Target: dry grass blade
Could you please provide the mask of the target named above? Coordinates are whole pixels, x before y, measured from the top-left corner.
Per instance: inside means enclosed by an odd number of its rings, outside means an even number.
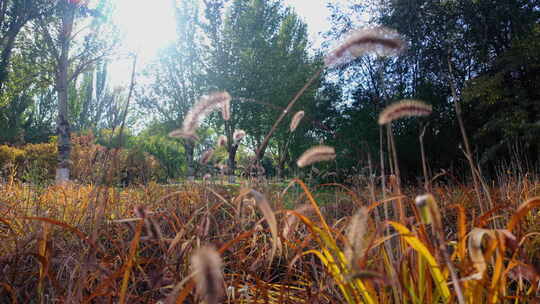
[[[321,145],[320,146],[316,146],[309,149],[305,151],[297,161],[298,167],[303,167],[307,166],[316,162],[332,160],[336,158],[335,150],[333,147]]]
[[[286,217],[284,223],[283,233],[282,234],[284,239],[289,239],[290,234],[294,231],[296,226],[298,222],[298,217],[293,214],[293,213],[288,212]],[[312,213],[316,212],[310,204],[304,204],[294,210],[297,214],[307,215],[308,212]]]
[[[13,288],[9,285],[5,283],[0,282],[0,287],[3,287],[6,291],[10,293],[11,297],[11,303],[15,304],[17,303],[17,299],[16,294]]]
[[[72,232],[78,236],[82,241],[87,243],[89,245],[95,250],[99,251],[100,253],[104,252],[98,247],[97,247],[95,243],[91,241],[89,237],[87,235],[76,228],[72,226],[54,219],[47,218],[41,217],[21,217],[21,219],[36,220],[53,224],[64,228],[67,230]]]
[[[466,218],[465,208],[460,204],[455,204],[449,207],[452,208],[457,209],[458,215],[458,219],[457,221],[458,225],[458,229],[457,233],[458,237],[458,249],[457,253],[461,261],[465,258],[466,252],[466,231],[467,227]]]
[[[215,304],[219,303],[219,299],[223,293],[223,287],[222,264],[221,259],[218,253],[214,248],[208,247],[201,247],[193,255],[191,261],[192,269],[194,273],[198,294],[205,299],[207,304]]]
[[[140,239],[143,225],[142,219],[137,225],[134,237],[131,243],[128,257],[125,265],[123,278],[119,296],[119,303],[121,304],[126,303],[127,292],[130,274],[134,262],[135,256]]]
[[[535,197],[528,200],[521,205],[520,205],[516,211],[512,216],[508,223],[507,228],[509,231],[513,231],[513,230],[519,223],[520,219],[528,213],[531,209],[536,207],[540,207],[540,197]]]
[[[344,251],[346,259],[349,265],[354,267],[357,260],[363,255],[365,247],[364,244],[364,238],[367,228],[368,212],[366,208],[361,208],[352,218],[348,227],[346,235],[349,242],[346,246]]]
[[[478,280],[482,279],[483,275],[487,269],[487,265],[484,257],[484,253],[482,247],[484,236],[486,236],[491,239],[495,239],[494,231],[486,229],[476,228],[470,232],[468,242],[468,250],[470,258],[476,271],[477,272],[463,279],[464,280]]]
[[[154,219],[149,216],[150,215],[145,206],[139,205],[134,208],[134,212],[136,216],[144,221],[144,225],[146,236],[140,238],[143,239],[153,239],[162,240],[162,233],[160,228],[158,224]]]
[[[418,116],[426,116],[432,113],[432,106],[428,105],[421,101],[415,100],[402,100],[393,104],[392,104],[387,107],[380,113],[378,121],[379,124],[382,125],[392,122],[394,120],[405,117]]]
[[[501,248],[504,248],[504,240],[516,240],[515,236],[510,231],[501,229],[497,230],[475,228],[469,233],[468,246],[469,255],[477,272],[462,280],[481,280],[487,269],[487,264],[484,256],[486,251],[495,250],[496,255],[502,255]],[[488,240],[488,249],[484,248],[484,239]]]
[[[374,53],[381,56],[388,56],[398,54],[405,49],[405,43],[396,31],[383,27],[376,27],[357,30],[351,32],[345,42],[331,52],[325,59],[326,66],[336,66],[348,63],[356,58],[368,53]]]
[[[304,111],[298,111],[293,117],[290,124],[290,132],[294,132],[295,130],[298,126],[303,117],[304,117],[305,113]]]

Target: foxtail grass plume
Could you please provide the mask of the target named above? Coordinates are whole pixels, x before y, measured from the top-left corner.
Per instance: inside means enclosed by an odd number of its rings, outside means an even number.
[[[207,164],[212,157],[214,152],[214,150],[213,149],[209,149],[203,153],[199,161],[202,164]]]
[[[420,216],[424,224],[432,224],[438,229],[442,229],[442,220],[440,211],[437,203],[433,195],[428,193],[428,194],[421,195],[416,197],[415,202],[420,214]]]
[[[432,109],[431,105],[425,104],[424,102],[416,100],[402,100],[386,107],[379,115],[378,121],[379,125],[383,125],[404,117],[421,116],[426,116],[432,113]]]
[[[362,208],[352,217],[350,223],[348,227],[346,236],[349,242],[345,248],[345,256],[347,261],[349,265],[354,266],[356,262],[364,253],[365,248],[364,243],[364,237],[366,233],[367,227],[368,213],[366,209]]]
[[[278,249],[281,251],[281,244],[280,240],[278,236],[277,221],[274,213],[268,201],[264,195],[259,192],[255,190],[251,189],[250,193],[255,200],[257,205],[263,214],[264,217],[268,223],[272,237],[272,250],[269,259],[271,263]]]
[[[222,147],[226,146],[227,142],[227,137],[223,135],[220,135],[217,140],[217,145],[218,147]]]
[[[223,101],[221,104],[221,106],[222,118],[227,121],[230,120],[231,114],[230,108],[231,96],[226,92],[221,93],[223,94],[227,94],[221,97],[222,99],[223,97]]]
[[[319,145],[320,146],[315,146],[305,151],[297,161],[298,167],[303,167],[307,166],[316,162],[332,160],[335,159],[336,156],[334,148],[329,146]]]
[[[303,117],[304,117],[305,113],[304,111],[298,111],[293,117],[290,124],[290,132],[294,132],[295,130],[298,126]]]
[[[196,138],[195,133],[201,122],[207,115],[217,109],[221,109],[224,120],[228,120],[230,116],[230,101],[231,97],[229,93],[225,92],[215,92],[208,95],[206,95],[200,98],[198,102],[190,109],[183,122],[182,129],[171,132],[168,136],[175,137],[180,137],[188,139]]]
[[[206,303],[211,304],[218,304],[220,298],[223,294],[223,286],[222,263],[221,259],[217,251],[211,247],[201,247],[195,251],[191,259],[191,265],[194,272],[194,277],[196,284],[198,294],[205,299]]]
[[[193,141],[197,141],[198,140],[198,136],[197,136],[194,131],[193,133],[187,132],[182,129],[178,129],[173,131],[168,134],[169,137],[178,138],[182,138]]]
[[[345,64],[367,53],[374,53],[381,56],[389,56],[398,54],[405,49],[405,43],[397,32],[391,29],[383,27],[377,27],[375,28],[369,28],[352,31],[344,42],[330,53],[325,59],[326,66],[337,66]]]
[[[243,130],[235,130],[233,134],[233,139],[235,144],[239,143],[246,135],[246,132]]]

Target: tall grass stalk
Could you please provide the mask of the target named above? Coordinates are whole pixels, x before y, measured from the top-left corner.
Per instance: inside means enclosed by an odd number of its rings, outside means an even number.
[[[450,85],[451,89],[454,107],[456,114],[465,149],[466,156],[471,172],[471,177],[473,181],[476,197],[482,213],[486,212],[487,209],[482,200],[479,184],[477,177],[475,173],[475,165],[469,143],[468,137],[464,125],[461,112],[461,108],[457,94],[457,90],[454,82],[453,67],[451,61],[451,51],[449,51],[447,62],[449,70]]]
[[[291,110],[294,105],[304,93],[317,79],[324,70],[324,67],[323,67],[313,74],[313,75],[308,81],[297,93],[282,112],[278,118],[274,123],[272,127],[266,136],[261,144],[257,149],[255,153],[255,161],[257,162],[262,159],[262,154],[265,150],[268,144],[270,139],[274,133],[281,122],[285,117]]]
[[[425,154],[424,139],[425,134],[428,124],[427,124],[425,125],[424,125],[420,134],[419,139],[421,151],[421,155],[422,167],[424,178],[424,188],[428,193],[431,192],[431,182],[429,178],[427,166],[427,159]]]

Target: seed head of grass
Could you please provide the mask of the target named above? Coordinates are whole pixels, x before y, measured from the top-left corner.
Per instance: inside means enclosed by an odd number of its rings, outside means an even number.
[[[381,56],[389,56],[398,54],[405,49],[405,43],[396,31],[383,27],[376,27],[356,30],[352,31],[344,42],[330,53],[325,59],[326,66],[338,66],[349,62],[359,57],[368,53],[374,53]]]
[[[274,213],[268,201],[264,195],[257,191],[253,189],[248,193],[252,195],[255,200],[257,206],[258,206],[269,225],[272,237],[272,250],[271,254],[269,258],[271,262],[274,256],[277,250],[281,250],[281,244],[278,237],[277,225],[277,221]]]
[[[298,111],[293,117],[290,124],[290,132],[294,132],[295,130],[298,126],[300,122],[304,116],[305,115],[304,111]]]
[[[421,116],[426,116],[432,113],[432,109],[431,105],[425,104],[424,102],[416,100],[402,100],[388,106],[380,113],[378,121],[379,125],[383,125],[404,117]]]
[[[202,164],[207,164],[212,157],[214,152],[214,150],[210,148],[211,149],[209,149],[203,153],[199,161]]]
[[[221,104],[221,110],[223,119],[227,121],[230,120],[231,114],[230,107],[231,97],[227,92],[222,92],[226,94],[227,95],[222,96],[223,100],[223,101]]]
[[[231,96],[226,92],[215,92],[208,95],[202,96],[199,100],[190,110],[184,119],[182,129],[184,133],[189,134],[194,134],[200,123],[207,115],[215,110],[221,110],[224,119],[227,120],[230,118],[230,104]]]
[[[304,167],[317,162],[324,161],[333,160],[336,156],[334,148],[329,146],[320,145],[310,148],[303,153],[297,161],[298,167]]]
[[[224,135],[220,135],[217,140],[217,145],[218,147],[222,147],[226,146],[227,142],[227,137]]]
[[[182,138],[193,141],[197,141],[198,140],[198,136],[194,133],[196,132],[187,132],[182,129],[178,129],[173,131],[168,134],[169,137],[178,138]]]
[[[347,261],[349,265],[354,266],[359,257],[363,256],[364,248],[364,237],[366,232],[367,224],[367,216],[368,214],[366,209],[362,208],[352,217],[349,225],[347,231],[346,235],[349,243],[345,248],[345,256]]]
[[[422,221],[426,224],[432,224],[440,230],[442,223],[441,214],[439,208],[435,199],[432,194],[427,194],[421,195],[416,197],[415,202],[420,214]]]
[[[246,136],[246,132],[243,130],[235,130],[233,134],[233,139],[236,145],[238,143]]]
[[[211,247],[201,247],[195,251],[191,259],[192,270],[194,271],[197,290],[198,294],[205,299],[207,304],[215,304],[219,303],[219,299],[223,293],[222,261],[217,251]]]

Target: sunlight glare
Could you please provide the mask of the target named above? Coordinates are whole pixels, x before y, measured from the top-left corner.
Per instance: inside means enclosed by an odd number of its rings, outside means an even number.
[[[115,6],[114,21],[119,27],[123,35],[123,46],[130,51],[137,52],[141,59],[149,59],[156,56],[159,49],[174,41],[176,35],[175,30],[174,9],[171,0],[115,0]]]

